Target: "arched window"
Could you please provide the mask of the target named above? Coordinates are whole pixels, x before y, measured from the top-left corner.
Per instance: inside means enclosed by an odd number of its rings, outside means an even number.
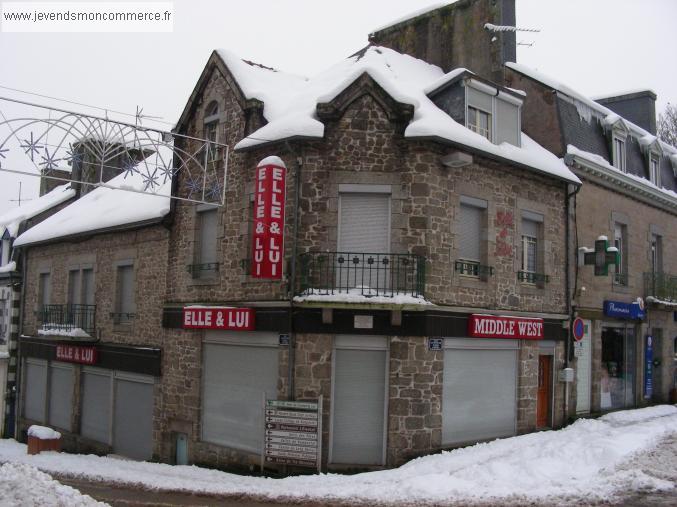
[[[211,142],[218,142],[219,107],[217,101],[211,101],[205,109],[204,122],[204,138]],[[218,148],[210,144],[207,147],[207,159],[209,162],[218,158]]]

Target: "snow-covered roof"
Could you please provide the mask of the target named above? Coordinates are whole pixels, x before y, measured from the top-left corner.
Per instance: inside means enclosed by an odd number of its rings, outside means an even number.
[[[75,191],[71,188],[70,184],[65,184],[56,187],[50,192],[30,201],[25,201],[22,205],[12,209],[0,216],[0,237],[6,229],[12,238],[15,238],[18,233],[21,223],[42,213],[70,199],[75,195]]]
[[[82,233],[93,232],[119,226],[141,223],[162,218],[170,211],[170,200],[171,180],[167,180],[164,184],[157,188],[155,194],[143,193],[144,185],[142,174],[138,173],[125,177],[125,172],[108,181],[107,187],[98,187],[42,222],[23,233],[15,240],[14,245],[19,246],[43,242]]]
[[[316,116],[317,105],[331,101],[363,74],[368,74],[396,101],[414,106],[414,116],[405,131],[405,138],[434,138],[517,163],[558,178],[575,183],[581,183],[562,161],[522,133],[521,148],[505,143],[497,145],[460,124],[433,103],[427,95],[428,91],[438,88],[467,70],[457,69],[445,74],[439,67],[383,47],[371,46],[310,79],[294,78],[237,60],[231,53],[218,51],[247,97],[264,101],[264,115],[268,123],[236,144],[235,149],[244,149],[289,138],[323,138],[325,125]]]
[[[506,67],[510,68],[563,94],[586,106],[597,114],[604,123],[609,124],[621,117],[615,112],[556,79],[539,71],[522,64],[511,62],[506,62]],[[622,119],[624,123],[637,138],[641,138],[648,135],[652,135],[649,132],[623,117]],[[670,145],[660,140],[661,147],[669,154],[677,154],[677,148]]]

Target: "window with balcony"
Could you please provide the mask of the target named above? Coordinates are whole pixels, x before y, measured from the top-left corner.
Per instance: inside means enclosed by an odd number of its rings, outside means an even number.
[[[218,208],[210,206],[205,208],[198,208],[196,212],[196,238],[194,264],[189,265],[188,269],[194,279],[214,279],[218,271],[220,265],[217,258],[218,228],[219,219]]]
[[[111,314],[114,324],[119,325],[131,324],[136,315],[135,293],[134,264],[119,264],[116,269],[116,296],[114,312]]]
[[[614,284],[622,286],[628,286],[628,257],[627,226],[624,224],[616,223],[614,227],[614,245],[618,252],[618,261],[614,268]]]
[[[656,234],[652,234],[651,237],[650,253],[651,263],[651,269],[653,274],[659,273],[663,271],[662,266],[662,237]]]
[[[488,203],[484,200],[466,196],[461,196],[457,238],[457,244],[458,258],[455,263],[455,271],[461,275],[480,278],[493,274],[493,269],[486,265],[486,245],[484,240],[486,227],[486,218]]]
[[[521,224],[520,265],[520,269],[518,272],[518,279],[522,282],[529,284],[536,284],[540,285],[548,281],[548,276],[543,273],[544,269],[542,242],[543,219],[543,215],[529,211],[523,211]]]
[[[51,296],[51,272],[43,272],[39,274],[38,285],[38,312],[42,311],[45,306],[50,304]]]

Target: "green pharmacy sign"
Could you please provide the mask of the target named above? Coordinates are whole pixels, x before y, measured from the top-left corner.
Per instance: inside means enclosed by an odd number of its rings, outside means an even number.
[[[620,254],[617,248],[609,245],[608,237],[604,236],[600,236],[595,242],[594,250],[584,247],[583,254],[584,265],[594,265],[594,276],[607,276],[609,265],[618,265],[620,262]]]

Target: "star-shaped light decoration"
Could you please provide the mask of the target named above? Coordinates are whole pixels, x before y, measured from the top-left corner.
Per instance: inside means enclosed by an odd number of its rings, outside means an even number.
[[[124,172],[123,180],[130,176],[131,176],[139,172],[138,167],[137,169],[138,162],[129,157],[122,164],[122,168]]]
[[[49,150],[46,146],[44,150],[45,155],[41,156],[42,162],[39,163],[40,166],[43,166],[44,171],[48,173],[50,171],[58,167],[57,162],[63,159],[56,158],[56,152],[50,154]]]
[[[195,178],[191,175],[189,175],[186,185],[188,192],[188,197],[192,196],[193,193],[200,193],[202,186],[200,178]]]
[[[80,163],[83,159],[83,153],[75,148],[73,147],[72,143],[69,143],[69,147],[66,153],[67,156],[63,159],[73,164]]]
[[[155,186],[159,185],[158,181],[158,177],[156,174],[157,170],[155,170],[151,173],[149,169],[146,173],[141,174],[143,181],[144,187],[144,191],[147,191],[149,188],[152,192],[155,188]]]
[[[34,135],[32,131],[30,135],[30,141],[24,138],[24,143],[19,146],[25,150],[25,154],[29,155],[32,161],[34,161],[34,155],[38,153],[40,149],[44,149],[44,146],[37,144],[37,140],[34,140]]]
[[[209,189],[207,192],[207,197],[211,200],[220,201],[222,192],[222,186],[218,180],[216,180],[211,184]]]
[[[6,158],[4,154],[4,153],[9,151],[9,149],[0,149],[0,158],[4,159]],[[0,168],[2,168],[2,163],[0,160]]]
[[[163,164],[163,165],[159,166],[158,168],[160,172],[160,176],[163,177],[163,184],[172,179],[172,178],[176,172],[174,168],[170,165],[171,166],[167,166]]]

